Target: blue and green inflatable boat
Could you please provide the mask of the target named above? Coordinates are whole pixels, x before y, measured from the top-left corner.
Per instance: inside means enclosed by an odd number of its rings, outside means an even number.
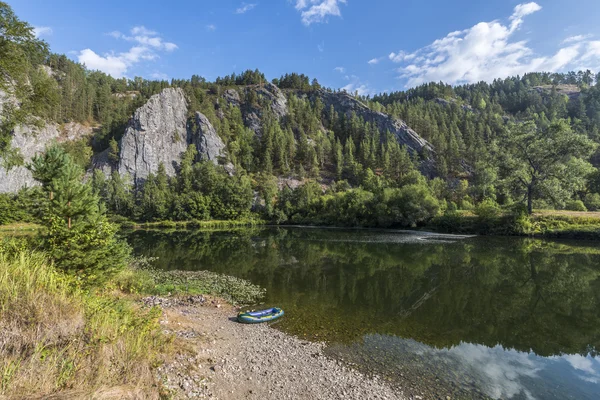
[[[280,308],[274,307],[274,308],[258,311],[239,313],[237,317],[238,321],[242,323],[251,324],[261,323],[266,322],[273,321],[283,316],[285,312]]]

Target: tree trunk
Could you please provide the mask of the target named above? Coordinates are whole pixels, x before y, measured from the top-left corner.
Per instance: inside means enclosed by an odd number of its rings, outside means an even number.
[[[528,213],[530,216],[533,212],[533,189],[532,185],[529,185],[527,189],[527,207]]]

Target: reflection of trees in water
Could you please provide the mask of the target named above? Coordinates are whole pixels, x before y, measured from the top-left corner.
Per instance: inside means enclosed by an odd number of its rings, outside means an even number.
[[[525,351],[532,349],[539,354],[586,353],[600,341],[600,278],[600,253],[598,249],[538,240],[498,238],[479,238],[451,243],[424,244],[360,241],[373,238],[373,233],[354,231],[280,229],[266,230],[255,229],[220,232],[132,233],[130,240],[138,253],[160,258],[156,266],[168,269],[207,269],[249,279],[267,288],[270,298],[290,310],[283,326],[296,333],[339,341],[352,341],[367,333],[386,333],[413,338],[438,347],[448,347],[464,341],[492,346],[497,344]]]

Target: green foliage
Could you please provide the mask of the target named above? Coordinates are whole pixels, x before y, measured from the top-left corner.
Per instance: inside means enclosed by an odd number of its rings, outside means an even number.
[[[30,167],[35,178],[42,183],[43,190],[48,194],[43,210],[42,221],[46,227],[44,239],[44,247],[58,266],[64,270],[78,275],[86,283],[97,284],[107,280],[115,273],[124,268],[130,251],[127,245],[116,237],[117,227],[107,221],[101,209],[97,195],[90,184],[82,183],[83,172],[65,151],[57,146],[53,146],[45,153],[34,158]]]
[[[56,269],[46,255],[37,251],[23,241],[17,246],[14,242],[7,245],[0,241],[0,325],[4,327],[10,326],[11,337],[10,345],[0,347],[0,395],[23,398],[60,396],[62,391],[67,391],[66,397],[72,397],[73,387],[80,393],[94,393],[99,386],[106,385],[112,387],[121,385],[125,382],[147,388],[142,391],[150,396],[156,383],[149,371],[159,360],[159,355],[167,350],[168,337],[163,335],[158,322],[160,314],[159,309],[141,310],[130,301],[116,298],[107,292],[83,291],[73,276]]]
[[[501,210],[498,204],[494,201],[490,199],[486,199],[475,207],[474,212],[475,215],[482,219],[491,219],[496,217],[500,215]]]
[[[566,121],[558,121],[550,126],[547,130],[543,131],[532,122],[511,127],[503,141],[505,150],[503,160],[505,168],[511,172],[506,178],[514,185],[521,188],[527,198],[529,214],[533,212],[533,200],[537,197],[549,198],[558,203],[569,197],[575,190],[582,190],[585,186],[585,177],[589,175],[593,168],[586,160],[597,146],[583,135],[574,133]]]
[[[92,155],[93,157],[93,151],[91,147],[86,139],[81,139],[73,141],[68,141],[62,144],[64,150],[71,158],[75,164],[84,169],[86,169],[90,166]]]
[[[588,211],[583,201],[579,200],[571,200],[567,202],[565,206],[565,210],[583,212]]]
[[[585,207],[590,211],[600,211],[600,194],[596,193],[591,193],[586,195],[584,202]]]

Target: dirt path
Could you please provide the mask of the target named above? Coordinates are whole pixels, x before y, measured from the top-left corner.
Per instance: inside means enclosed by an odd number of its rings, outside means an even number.
[[[321,344],[307,342],[287,335],[265,325],[244,325],[233,321],[237,311],[232,307],[214,300],[208,300],[203,303],[199,300],[195,303],[164,306],[164,317],[161,323],[165,330],[176,333],[178,344],[186,348],[175,359],[159,368],[158,374],[174,399],[197,398],[226,399],[385,399],[403,399],[403,395],[392,389],[376,377],[371,379],[323,355]]]

